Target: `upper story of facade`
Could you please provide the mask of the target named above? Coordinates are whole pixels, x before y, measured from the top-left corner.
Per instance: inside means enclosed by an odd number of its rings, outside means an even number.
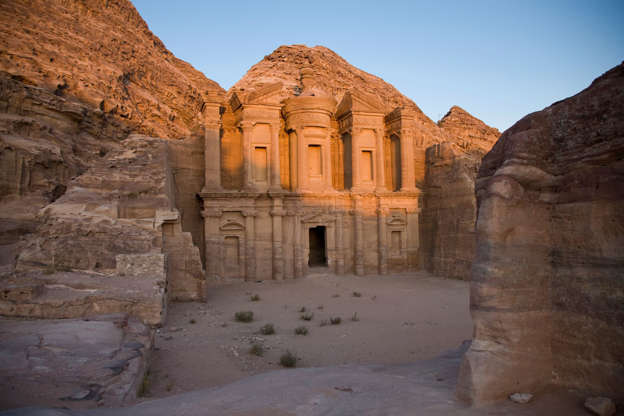
[[[424,152],[423,137],[417,137],[416,117],[410,110],[399,107],[388,113],[379,98],[358,90],[347,91],[339,103],[332,97],[315,88],[310,74],[303,68],[301,75],[304,92],[284,100],[280,95],[282,83],[274,83],[262,86],[249,93],[234,92],[228,102],[210,104],[206,110],[205,165],[205,185],[203,193],[217,193],[239,191],[250,193],[327,193],[338,192],[386,194],[395,192],[416,194],[424,178]]]

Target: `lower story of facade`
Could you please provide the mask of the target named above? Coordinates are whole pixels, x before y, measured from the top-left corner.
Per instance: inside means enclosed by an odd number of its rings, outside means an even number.
[[[211,279],[279,280],[305,277],[312,269],[337,274],[383,274],[417,269],[419,244],[419,213],[418,192],[368,193],[336,192],[314,193],[266,192],[262,193],[225,191],[202,193],[207,277]]]

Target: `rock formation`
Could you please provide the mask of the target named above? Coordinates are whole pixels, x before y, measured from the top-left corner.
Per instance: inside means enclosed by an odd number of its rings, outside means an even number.
[[[426,150],[426,189],[421,220],[421,233],[423,241],[422,259],[426,269],[436,275],[468,280],[476,246],[475,225],[477,211],[474,190],[476,176],[483,156],[493,145],[501,134],[498,130],[490,127],[457,106],[453,106],[438,124],[446,133],[452,136],[453,141],[433,145]]]
[[[193,157],[193,148],[203,149],[204,110],[207,103],[222,99],[224,92],[218,85],[169,52],[158,38],[153,35],[130,2],[123,0],[92,0],[79,2],[37,0],[32,2],[16,1],[0,3],[0,103],[0,231],[0,273],[11,273],[23,236],[36,230],[38,210],[62,195],[71,179],[85,172],[88,167],[114,149],[131,132],[172,139],[185,139],[170,147],[173,179],[178,182],[176,198],[184,229],[193,233],[194,244],[203,244],[199,203],[194,195],[203,187],[203,157]]]
[[[75,97],[94,109],[99,109],[103,114],[112,115],[127,122],[134,132],[156,137],[171,138],[189,137],[193,131],[198,132],[203,124],[202,112],[204,104],[223,94],[221,88],[187,63],[175,57],[151,31],[131,3],[126,0],[89,0],[80,2],[55,0],[1,2],[0,7],[0,19],[3,23],[0,33],[0,70],[20,77],[24,83],[48,88],[58,95]]]
[[[624,287],[622,276],[624,269],[624,79],[624,63],[598,78],[584,91],[538,112],[528,115],[506,131],[483,160],[477,180],[478,211],[477,230],[477,253],[473,267],[471,289],[471,308],[475,326],[473,343],[463,362],[458,389],[459,396],[478,404],[502,398],[514,392],[535,392],[550,384],[583,390],[623,401],[624,369]]]

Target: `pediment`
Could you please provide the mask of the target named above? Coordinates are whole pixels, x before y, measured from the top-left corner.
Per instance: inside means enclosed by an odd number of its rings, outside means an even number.
[[[387,222],[388,225],[405,225],[406,223],[406,221],[401,217],[390,217]]]
[[[221,224],[220,229],[222,231],[240,231],[244,230],[244,225],[238,222],[239,221],[232,220],[230,219]]]
[[[379,98],[373,95],[356,90],[350,90],[345,93],[342,100],[338,106],[337,113],[339,115],[343,115],[349,112],[378,113],[381,114],[385,113],[384,105]]]
[[[232,111],[236,111],[242,104],[240,97],[239,98],[238,93],[234,92],[231,97],[230,100],[230,106],[232,110]]]
[[[276,82],[274,83],[266,84],[250,92],[245,96],[243,100],[243,104],[258,104],[275,105],[279,105],[281,100],[281,95],[283,84],[282,82]]]

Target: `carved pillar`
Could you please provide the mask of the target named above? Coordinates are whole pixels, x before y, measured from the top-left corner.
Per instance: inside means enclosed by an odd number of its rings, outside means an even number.
[[[299,125],[296,129],[297,141],[297,181],[299,190],[306,189],[308,184],[308,173],[306,169],[308,165],[306,160],[307,156],[307,152],[305,140],[303,136],[303,129]]]
[[[251,122],[241,122],[240,127],[242,131],[242,145],[243,167],[243,189],[249,189],[253,187],[253,183],[252,150],[251,141],[252,137],[253,125]]]
[[[364,275],[364,245],[363,224],[361,201],[360,197],[354,197],[354,233],[355,261],[354,259],[355,267],[355,275]]]
[[[255,219],[256,211],[249,209],[251,210],[243,210],[242,214],[245,218],[245,229],[246,233],[245,238],[245,263],[246,267],[245,280],[250,281],[256,279],[255,238],[255,234],[254,230],[255,224]]]
[[[279,143],[279,130],[280,126],[279,121],[271,123],[271,161],[270,165],[271,169],[270,174],[270,187],[272,191],[281,190],[280,162]]]
[[[207,208],[202,211],[202,215],[204,219],[205,245],[206,273],[206,279],[217,279],[221,275],[222,257],[221,253],[222,243],[219,227],[219,221],[222,214],[221,209]]]
[[[273,210],[271,211],[272,221],[272,229],[273,233],[272,240],[272,268],[273,278],[276,280],[283,280],[284,276],[284,262],[282,240],[282,218],[285,213],[282,207],[282,201],[279,197],[273,200]]]
[[[328,136],[325,142],[322,146],[322,165],[324,180],[324,187],[329,190],[333,189],[332,178],[332,168],[331,153],[330,149],[331,145],[331,140],[328,133]]]
[[[359,129],[351,129],[351,150],[352,154],[351,158],[352,170],[352,189],[359,190],[361,185],[360,172],[360,159],[359,136]]]
[[[298,139],[296,131],[289,131],[289,141],[290,161],[289,165],[290,171],[290,177],[291,191],[297,190],[299,186],[298,177],[299,172],[298,159]]]
[[[376,160],[375,179],[376,185],[375,189],[379,192],[386,190],[385,177],[385,165],[384,160],[385,158],[383,140],[383,129],[375,129],[376,141]]]
[[[414,155],[413,130],[411,129],[401,129],[400,138],[401,166],[401,191],[414,191],[415,189]]]
[[[205,165],[205,178],[204,189],[210,191],[217,191],[221,190],[221,157],[220,134],[221,123],[220,122],[220,106],[217,104],[207,104],[206,108],[205,119],[204,153]]]
[[[388,213],[388,209],[380,206],[377,211],[378,217],[378,250],[379,272],[382,276],[388,273],[387,266],[387,251],[388,253],[387,240],[386,221]]]
[[[340,275],[345,273],[344,245],[343,236],[344,229],[343,226],[343,215],[341,211],[336,211],[336,230],[335,228],[336,236],[336,273]]]
[[[301,278],[303,275],[303,249],[301,235],[301,227],[300,216],[295,215],[294,220],[294,264],[295,278]]]

